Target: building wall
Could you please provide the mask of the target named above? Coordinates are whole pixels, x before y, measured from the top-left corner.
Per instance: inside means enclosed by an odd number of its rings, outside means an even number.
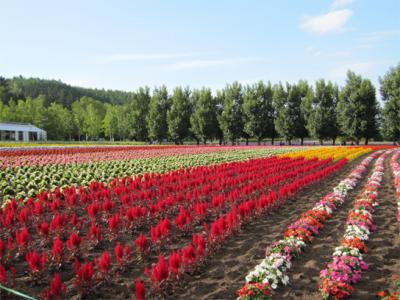
[[[33,126],[27,125],[16,124],[13,126],[14,124],[0,123],[0,140],[19,141],[23,141],[28,142],[26,141],[41,140],[47,140],[47,135],[46,131],[45,131]]]

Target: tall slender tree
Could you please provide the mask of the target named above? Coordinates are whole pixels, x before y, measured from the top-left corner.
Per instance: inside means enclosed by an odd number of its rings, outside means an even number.
[[[266,137],[274,137],[274,111],[272,105],[272,97],[273,93],[271,84],[266,85],[261,81],[256,84],[249,86],[245,89],[243,105],[244,123],[244,131],[251,137],[256,137],[259,145],[261,140]]]
[[[223,110],[220,116],[219,121],[220,126],[224,135],[224,138],[230,140],[235,145],[236,140],[242,136],[243,132],[243,95],[242,86],[237,82],[235,82],[231,85],[227,85],[224,91],[224,99]]]
[[[105,116],[103,120],[104,131],[105,135],[109,137],[110,141],[114,140],[115,136],[117,133],[118,128],[117,127],[117,121],[118,123],[117,116],[117,107],[111,104],[105,104],[105,107],[106,111]]]
[[[387,139],[393,141],[393,143],[400,142],[400,63],[395,67],[391,68],[380,81],[381,86],[380,91],[382,98],[384,102],[383,117],[383,136]]]
[[[146,120],[149,109],[150,98],[150,92],[148,86],[143,88],[139,88],[132,96],[132,98],[129,103],[130,113],[130,118],[132,126],[132,135],[135,139],[140,140],[147,140],[148,136],[148,131],[147,124]]]
[[[176,87],[173,93],[172,100],[172,106],[167,114],[168,132],[172,140],[177,144],[182,144],[184,139],[189,136],[190,122],[190,118],[192,109],[190,99],[190,92],[189,88],[182,89],[181,87]]]
[[[305,112],[302,106],[302,101],[304,94],[309,95],[304,92],[304,87],[287,83],[285,90],[281,84],[274,87],[274,96],[273,98],[275,110],[277,111],[275,121],[275,126],[277,130],[287,141],[291,145],[293,138],[297,137],[301,139],[301,144],[303,144],[303,138],[307,135],[307,131],[305,128],[305,118],[304,116]]]
[[[191,129],[195,137],[200,140],[205,144],[207,140],[211,140],[218,135],[216,129],[218,125],[216,106],[216,102],[211,93],[210,89],[204,88],[200,90],[194,90],[191,95],[193,100],[192,102],[194,106],[193,113],[190,119]]]
[[[73,129],[72,115],[70,111],[62,105],[58,103],[54,102],[50,104],[45,113],[46,117],[44,123],[44,128],[48,133],[47,138],[53,140],[63,140],[69,138],[70,140]]]
[[[168,137],[167,113],[170,108],[171,104],[171,100],[168,94],[167,88],[164,85],[159,88],[155,88],[152,95],[149,106],[149,112],[147,116],[147,126],[149,137],[152,141],[157,140],[161,142]]]
[[[358,145],[361,138],[365,137],[365,143],[368,144],[369,139],[373,137],[377,134],[377,121],[379,110],[379,106],[376,99],[375,89],[369,80],[357,75],[354,72],[348,71],[346,84],[341,92],[338,107],[338,118],[341,131],[344,139],[349,139]]]
[[[310,109],[307,120],[307,127],[312,137],[318,139],[322,146],[324,139],[332,139],[332,143],[335,144],[336,139],[339,134],[339,129],[337,119],[337,115],[338,91],[338,87],[334,85],[329,80],[326,84],[325,80],[321,79],[316,82],[314,96],[309,99],[309,109]]]

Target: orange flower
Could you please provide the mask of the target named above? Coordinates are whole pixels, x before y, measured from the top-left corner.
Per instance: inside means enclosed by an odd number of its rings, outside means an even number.
[[[387,295],[386,291],[380,291],[376,294],[377,296],[382,298],[387,296]]]

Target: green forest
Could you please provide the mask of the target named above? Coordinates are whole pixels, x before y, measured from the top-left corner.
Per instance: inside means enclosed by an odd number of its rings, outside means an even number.
[[[380,91],[369,80],[349,70],[344,87],[323,79],[319,80],[313,84],[301,79],[297,84],[283,83],[258,82],[252,85],[243,85],[235,82],[214,93],[209,88],[193,89],[186,87],[177,87],[171,92],[164,86],[154,88],[142,87],[133,92],[75,87],[65,84],[60,81],[18,77],[8,78],[0,77],[0,121],[30,123],[46,130],[49,140],[131,140],[151,142],[161,142],[168,141],[180,144],[188,140],[204,143],[215,141],[234,144],[240,139],[261,141],[268,139],[282,138],[290,144],[295,139],[300,139],[302,144],[305,138],[317,139],[321,144],[327,141],[334,144],[338,141],[358,144],[362,141],[367,144],[370,140],[400,141],[400,64],[390,70],[380,78]],[[377,99],[380,92],[382,104]]]

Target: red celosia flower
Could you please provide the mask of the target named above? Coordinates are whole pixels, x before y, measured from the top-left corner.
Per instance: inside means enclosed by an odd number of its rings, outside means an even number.
[[[27,224],[29,217],[29,209],[27,207],[23,207],[20,212],[18,217],[19,219],[20,224],[25,225]]]
[[[100,225],[96,226],[96,223],[93,221],[92,221],[89,232],[89,238],[93,241],[97,241],[97,242],[101,240],[101,227]]]
[[[28,243],[29,237],[29,233],[27,228],[25,226],[20,233],[17,229],[16,234],[16,241],[20,249],[25,249]]]
[[[132,254],[132,250],[130,246],[127,244],[126,243],[125,250],[125,256],[128,261],[130,259]]]
[[[102,253],[100,260],[100,267],[101,271],[105,274],[108,272],[110,267],[111,261],[110,253],[106,250]]]
[[[62,261],[64,250],[63,243],[59,236],[57,236],[54,241],[53,243],[52,252],[53,259],[58,263],[61,263]]]
[[[146,251],[148,245],[148,241],[145,235],[141,232],[139,236],[135,241],[135,243],[137,250],[140,254],[144,254]]]
[[[157,287],[165,281],[169,276],[169,271],[168,266],[163,255],[160,255],[159,259],[157,264],[153,266],[152,271],[152,275],[153,279],[157,286]]]
[[[175,276],[179,275],[181,266],[182,264],[182,255],[180,251],[174,251],[170,254],[169,259],[169,266],[171,270],[171,271]]]
[[[40,231],[41,229],[41,234],[45,237],[47,238],[49,233],[49,226],[47,222],[43,221],[41,224]]]
[[[7,242],[7,247],[9,252],[10,250],[10,252],[14,249],[14,245],[12,239],[11,235],[10,237],[9,235]]]
[[[120,264],[121,265],[123,260],[124,250],[121,244],[121,243],[118,242],[115,248],[115,252],[118,264]]]
[[[0,241],[0,263],[5,253],[6,246],[3,240],[1,238]]]
[[[51,282],[50,287],[51,295],[52,297],[57,299],[59,298],[63,298],[66,293],[66,286],[62,283],[61,276],[60,277],[59,273],[55,273]]]
[[[82,240],[76,232],[72,232],[69,237],[68,242],[67,240],[67,245],[68,249],[72,251],[73,250],[77,250],[79,247],[82,241]]]
[[[88,215],[93,219],[95,219],[98,212],[99,212],[99,208],[97,204],[89,204],[87,209],[88,211]]]
[[[39,254],[38,252],[34,251],[30,252],[28,252],[25,257],[31,272],[34,273],[36,273],[42,270],[44,266],[43,264],[42,266],[42,258]]]
[[[53,231],[57,230],[55,231],[61,232],[63,229],[64,224],[64,220],[63,216],[58,213],[56,213],[53,218],[50,224],[50,230]]]
[[[85,263],[81,266],[78,260],[76,258],[75,270],[77,275],[77,279],[75,283],[79,288],[84,289],[90,288],[92,284],[93,274],[94,276],[93,262],[91,262]]]
[[[189,269],[193,267],[195,267],[194,266],[196,262],[196,253],[195,249],[192,244],[190,244],[184,248],[183,249],[182,251],[185,268]]]
[[[1,263],[0,265],[0,283],[4,285],[8,284],[7,283],[7,273],[5,268]]]
[[[145,298],[145,288],[142,280],[138,279],[136,279],[135,284],[135,294],[137,299],[140,300],[144,300]]]
[[[109,228],[111,232],[116,233],[119,231],[120,223],[120,217],[117,213],[116,215],[114,215],[108,219],[109,223]]]

